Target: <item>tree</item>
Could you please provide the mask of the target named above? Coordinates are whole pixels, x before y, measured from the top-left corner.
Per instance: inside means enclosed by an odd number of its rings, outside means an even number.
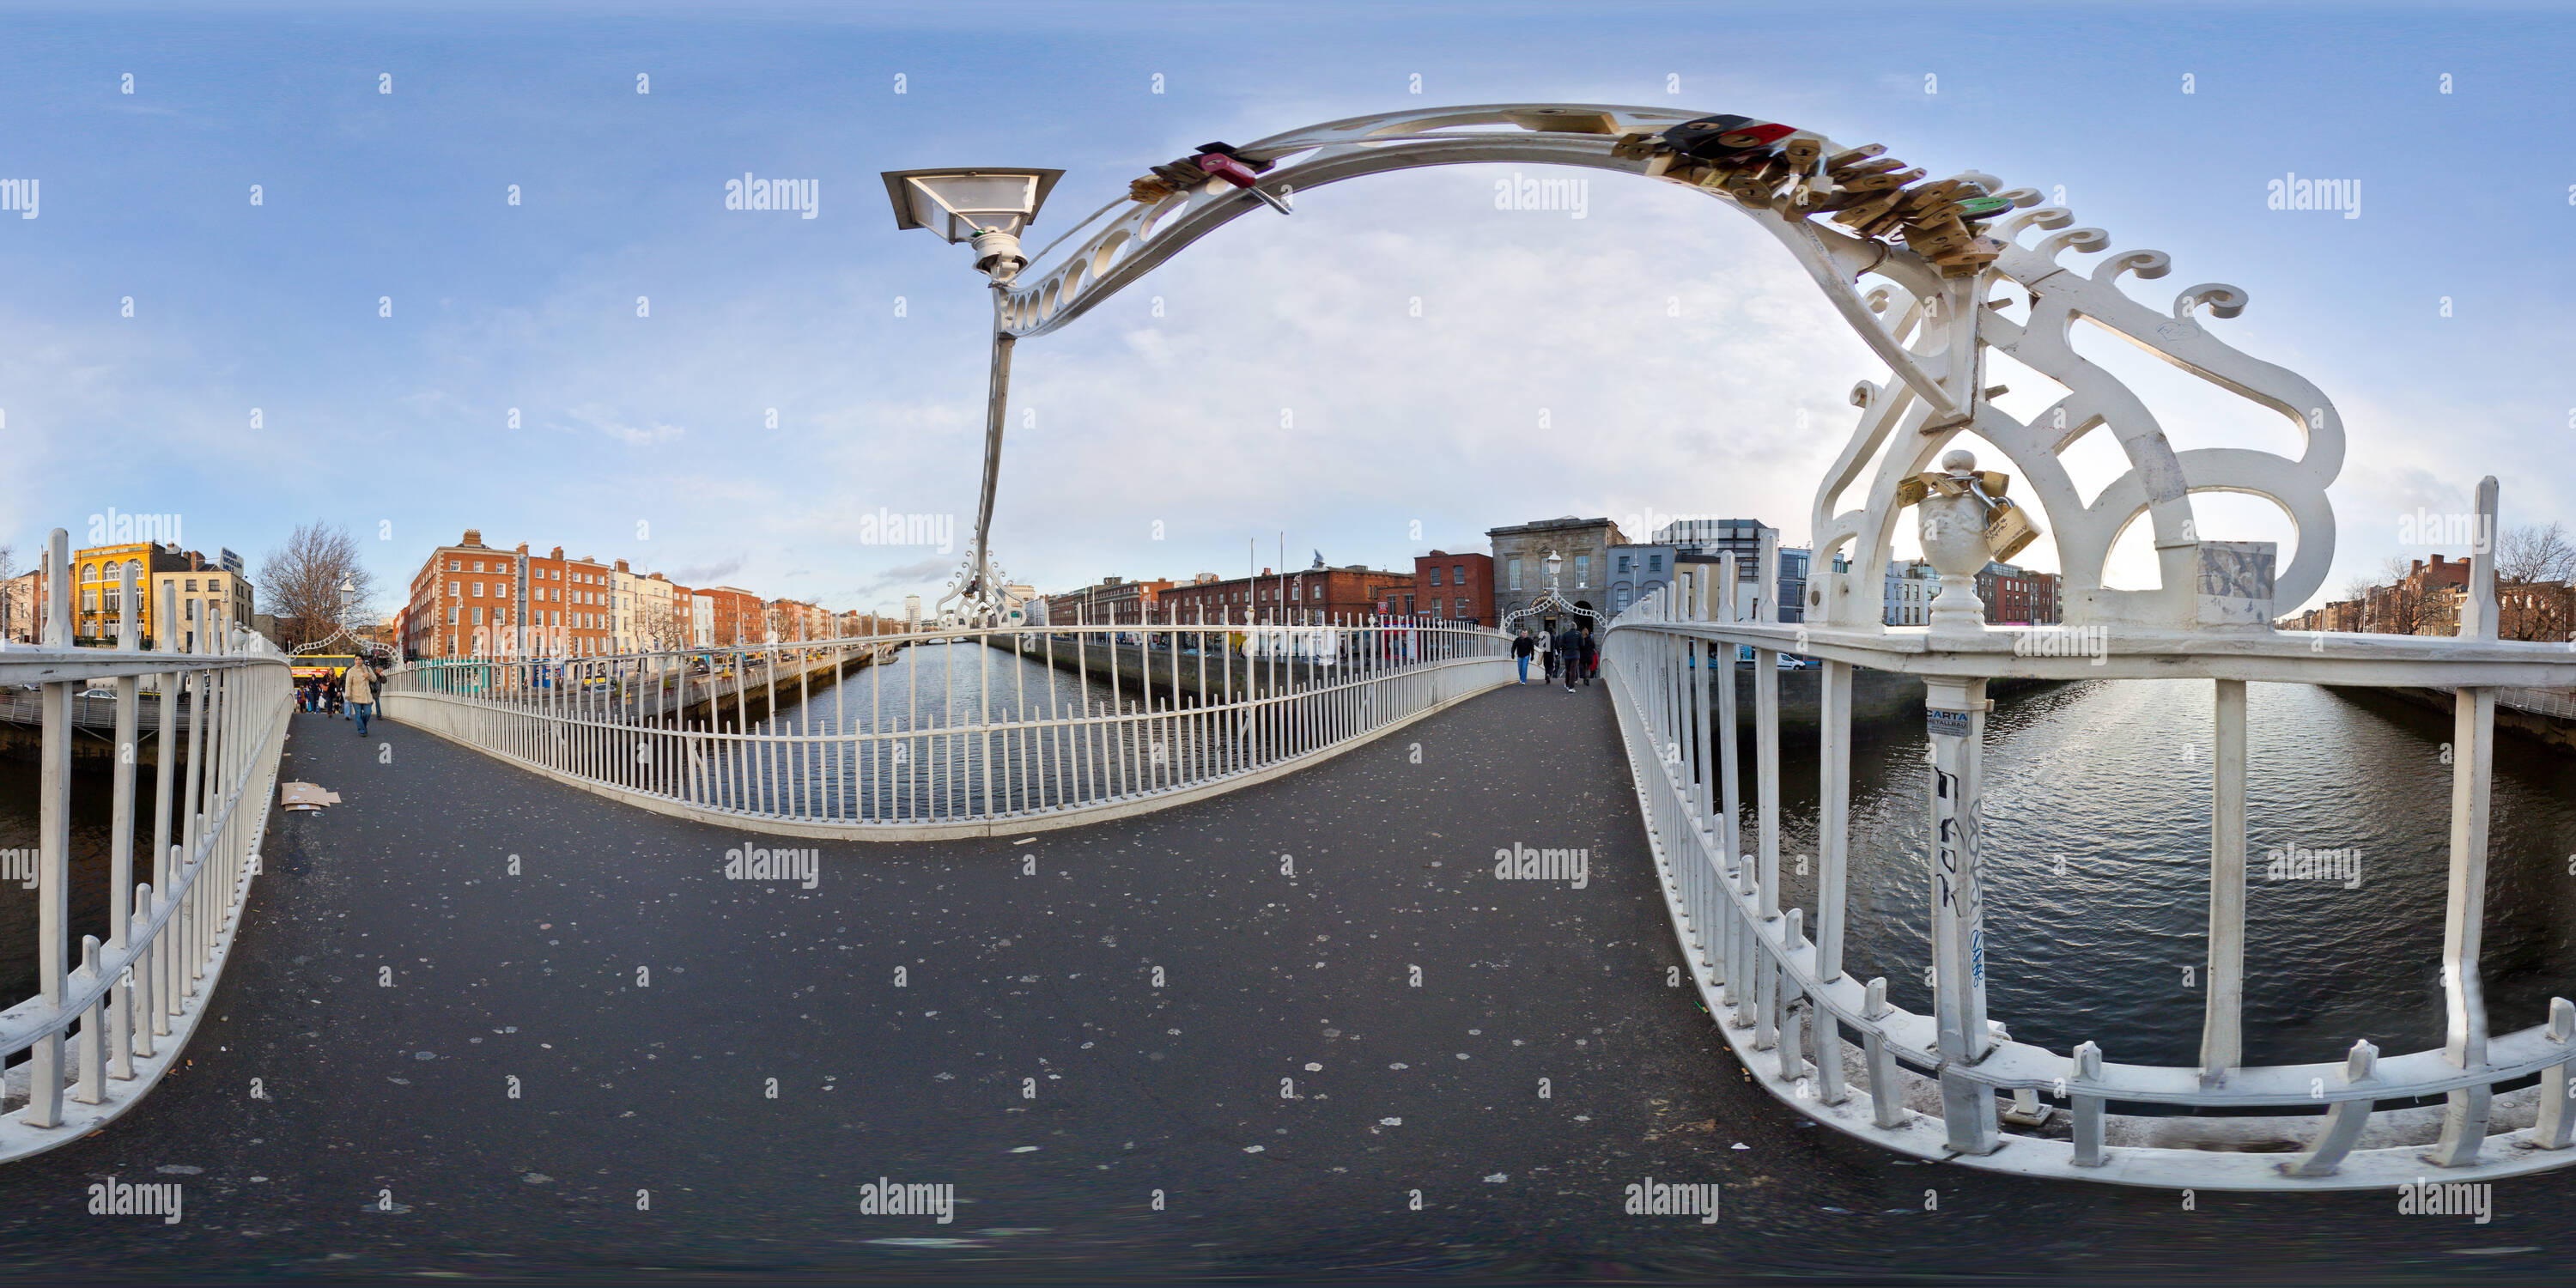
[[[2377,633],[2414,634],[2418,623],[2418,603],[2413,579],[2415,571],[2409,560],[2392,556],[2383,561],[2381,573],[2387,584],[2372,588],[2365,601],[2365,630]]]
[[[266,554],[259,568],[258,593],[276,619],[282,642],[291,648],[329,637],[339,628],[344,607],[351,612],[353,622],[362,622],[376,590],[375,577],[360,563],[358,543],[346,528],[318,520],[297,526],[284,545]],[[353,593],[343,592],[344,583],[354,588]]]
[[[2567,630],[2567,582],[2576,578],[2576,545],[2571,543],[2560,522],[2543,525],[2516,525],[2498,533],[2493,556],[2499,591],[2498,633],[2504,639],[2531,640],[2560,638]]]

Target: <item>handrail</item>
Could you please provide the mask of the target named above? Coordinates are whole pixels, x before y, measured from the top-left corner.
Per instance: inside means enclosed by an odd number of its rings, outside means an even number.
[[[0,1161],[39,1152],[87,1135],[132,1108],[180,1058],[228,958],[253,877],[292,706],[288,665],[261,639],[225,619],[220,601],[203,601],[204,618],[181,615],[175,583],[162,582],[159,622],[186,623],[192,651],[176,651],[168,627],[154,649],[141,647],[137,570],[125,567],[116,647],[72,648],[68,533],[56,529],[43,556],[48,592],[42,648],[0,650],[0,686],[40,685],[37,995],[0,1012],[0,1057],[28,1051],[26,1101],[15,1116],[0,1117]],[[75,967],[69,942],[71,758],[75,693],[100,677],[115,682],[108,941],[84,936]],[[156,694],[152,839],[137,863],[135,840],[138,762],[143,758],[142,680],[149,676]]]
[[[1071,826],[1229,791],[1332,755],[1511,677],[1510,641],[1488,628],[1422,620],[1304,614],[1292,621],[1154,617],[1111,623],[942,627],[903,634],[580,658],[471,658],[414,663],[389,676],[381,694],[387,716],[640,807],[729,824],[752,820],[788,835],[907,840]],[[872,678],[900,661],[901,684]]]
[[[1944,1023],[1961,994],[1937,989],[1933,1015],[1890,1006],[1883,980],[1860,981],[1841,970],[1850,745],[1850,674],[1856,665],[1924,674],[1933,685],[1934,735],[1957,729],[1980,741],[1985,677],[2047,673],[2060,659],[2016,651],[2006,630],[1975,637],[1736,620],[1734,555],[1691,569],[1612,621],[1603,663],[1673,925],[1712,1017],[1749,1072],[1786,1105],[1841,1130],[1906,1153],[1999,1171],[2156,1186],[2246,1190],[2377,1187],[2420,1179],[2481,1180],[2575,1163],[2576,1005],[2559,998],[2538,1024],[2479,1039],[2474,1056],[2443,1047],[2383,1057],[2365,1041],[2336,1061],[2248,1067],[2234,1061],[2238,1000],[2210,987],[2211,1031],[2227,1035],[2191,1067],[2107,1063],[2091,1041],[2066,1054],[2011,1040],[1996,1023],[1983,1043],[1945,1050]],[[2446,672],[2467,696],[2508,677],[2576,681],[2576,663],[2561,647],[2481,640],[2225,637],[2140,629],[2121,636],[2105,666],[2072,672],[2090,678],[2200,678],[2224,685],[2243,683],[2248,656],[2267,660],[2259,676],[2324,683],[2412,685]],[[1816,906],[1784,909],[1779,873],[1777,656],[1791,650],[1824,657]],[[2454,1106],[2440,1139],[2356,1149],[2377,1104],[2449,1096]],[[1754,648],[1756,780],[1739,788],[1734,658],[1738,645]],[[2232,1112],[2271,1106],[2285,1117],[2141,1117],[2107,1112],[2113,1101]],[[2474,789],[2454,798],[2481,837],[2489,757],[2463,756],[2457,770]],[[2432,1134],[2431,1110],[2380,1112],[2380,1141]],[[1977,938],[1959,958],[1979,973],[1972,1015],[1982,1026],[1983,925],[1972,921]],[[2496,1085],[2539,1074],[2533,1109],[2499,1099]],[[2219,756],[2220,798],[2240,797],[2245,761]],[[1978,775],[1970,752],[1958,807],[1973,837]],[[1970,839],[1961,881],[1974,899],[1978,842]],[[1996,1117],[1999,1092],[2020,1112]],[[1951,704],[1971,713],[1940,723]]]

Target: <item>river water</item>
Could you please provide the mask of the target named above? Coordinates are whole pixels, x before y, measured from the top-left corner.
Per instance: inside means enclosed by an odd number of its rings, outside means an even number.
[[[2195,1065],[2203,1023],[2210,832],[2212,684],[2178,681],[2073,683],[2001,696],[1988,722],[1984,794],[1989,1013],[2021,1040],[2062,1052],[2093,1038],[2111,1061]],[[2306,685],[2250,685],[2245,1055],[2247,1064],[2336,1060],[2361,1037],[2390,1054],[2440,1046],[2444,1033],[2439,959],[2448,868],[2451,722],[2446,714]],[[2576,909],[2576,759],[2508,735],[2498,738],[2483,957],[2491,1025],[2499,1033],[2546,1021],[2549,997],[2566,992]],[[1885,976],[1892,1001],[1928,1013],[1929,901],[1925,855],[1926,776],[1920,736],[1903,727],[1854,750],[1847,965],[1858,977]],[[1816,767],[1812,753],[1786,763],[1783,884],[1813,910],[1812,881],[1798,878],[1795,855],[1813,852]],[[2359,852],[2330,876],[2297,879],[2294,850]],[[2283,850],[2282,879],[2272,879],[2267,858]]]

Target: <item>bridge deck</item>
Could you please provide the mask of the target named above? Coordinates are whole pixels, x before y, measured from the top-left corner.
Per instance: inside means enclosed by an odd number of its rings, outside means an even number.
[[[2269,1258],[2375,1263],[2429,1231],[2384,1218],[2388,1196],[2203,1196],[2193,1213],[2162,1192],[2039,1183],[1909,1163],[1803,1123],[1741,1079],[1688,989],[1664,985],[1677,957],[1651,877],[1606,693],[1531,686],[1488,694],[1303,773],[1204,803],[1043,837],[879,846],[817,843],[818,889],[723,878],[724,851],[753,837],[628,809],[393,725],[362,741],[346,722],[299,714],[285,774],[339,791],[340,807],[278,819],[245,937],[185,1069],[104,1134],[0,1170],[0,1240],[13,1267],[513,1274],[547,1267],[1010,1274],[1405,1269],[1559,1272],[2065,1268],[2147,1264],[2247,1272]],[[2570,1182],[2543,1176],[2506,1190],[2492,1227],[2457,1223],[2433,1244],[2538,1245]],[[1647,1179],[1725,1184],[1723,1221],[1621,1215],[1622,1186]],[[185,1185],[184,1223],[88,1216],[87,1186],[106,1178]],[[1510,844],[1588,849],[1590,886],[1495,881],[1491,854]],[[955,1185],[957,1219],[859,1215],[859,1185],[874,1179]]]

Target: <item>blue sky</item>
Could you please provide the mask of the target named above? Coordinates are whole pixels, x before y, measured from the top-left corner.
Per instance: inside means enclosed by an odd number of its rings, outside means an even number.
[[[1874,143],[1939,175],[1969,167],[2052,192],[2122,249],[2168,250],[2174,276],[2132,290],[2158,305],[2191,282],[2234,282],[2253,302],[2221,338],[2313,379],[2341,408],[2350,435],[2333,590],[2403,547],[2400,515],[2462,508],[2481,473],[2502,477],[2507,522],[2576,518],[2567,487],[2576,413],[2569,324],[2576,188],[2567,87],[2572,18],[2560,10],[2128,5],[1837,7],[1310,4],[730,7],[721,19],[655,6],[12,7],[0,56],[0,177],[41,180],[40,217],[0,216],[0,438],[14,486],[0,491],[0,536],[26,564],[46,530],[115,510],[183,515],[189,545],[259,556],[302,520],[346,523],[388,592],[461,530],[864,610],[938,588],[957,554],[859,542],[863,512],[973,513],[986,361],[986,298],[963,250],[893,227],[878,172],[939,164],[1032,164],[1065,169],[1032,248],[1194,144],[1419,105],[1555,99],[1749,113]],[[1851,425],[1844,390],[1878,371],[1777,246],[1715,201],[1602,175],[1584,217],[1493,210],[1494,166],[1387,175],[1303,194],[1296,216],[1240,219],[1062,333],[1025,343],[994,543],[1011,574],[1055,590],[1105,575],[1184,576],[1288,559],[1398,565],[1430,547],[1481,549],[1486,527],[1564,514],[1752,514],[1804,540],[1813,485]],[[723,181],[745,172],[818,181],[819,218],[723,210]],[[2290,173],[2361,181],[2361,217],[2265,209],[2265,181]],[[2180,393],[2165,428],[2181,447],[2291,436]],[[2289,539],[2259,503],[2218,503],[2202,535]],[[2152,406],[2163,376],[2131,363]]]

